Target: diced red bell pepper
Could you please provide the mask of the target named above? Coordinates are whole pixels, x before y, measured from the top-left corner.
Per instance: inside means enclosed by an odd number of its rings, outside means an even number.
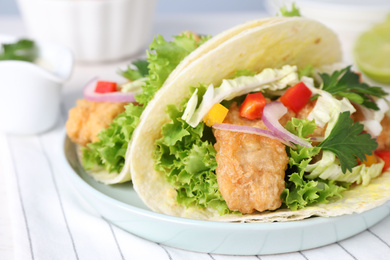
[[[263,110],[267,102],[265,98],[261,92],[257,92],[259,93],[248,94],[245,99],[243,103],[241,104],[239,112],[241,117],[243,117],[251,120],[256,119],[260,119],[262,116]]]
[[[300,82],[295,85],[287,89],[285,93],[281,96],[280,101],[288,108],[297,113],[304,107],[309,100],[312,94],[311,90],[302,82]]]
[[[116,82],[106,81],[98,81],[96,85],[95,92],[98,93],[107,93],[116,92],[117,90],[117,84]]]
[[[375,151],[375,154],[379,157],[385,162],[383,170],[384,171],[390,168],[390,150],[382,150],[380,151]]]

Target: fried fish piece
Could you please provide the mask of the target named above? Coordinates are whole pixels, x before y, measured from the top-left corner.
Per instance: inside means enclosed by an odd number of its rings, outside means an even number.
[[[97,135],[103,129],[107,128],[117,115],[125,110],[124,106],[128,103],[101,102],[97,102],[91,101],[85,99],[81,99],[77,101],[77,105],[69,111],[69,115],[68,119],[66,123],[66,130],[69,137],[73,142],[83,146],[86,146],[88,143],[98,141],[99,139]]]
[[[216,159],[218,164],[216,171],[219,189],[230,210],[237,210],[243,213],[252,213],[256,211],[274,210],[280,207],[282,203],[280,196],[285,187],[284,177],[288,162],[288,157],[284,146],[280,141],[266,137],[252,134],[234,132],[222,130],[215,130],[214,134],[217,140],[215,147],[217,152]],[[240,117],[237,105],[233,102],[223,123],[252,126],[264,129],[266,128],[261,120],[248,120]]]

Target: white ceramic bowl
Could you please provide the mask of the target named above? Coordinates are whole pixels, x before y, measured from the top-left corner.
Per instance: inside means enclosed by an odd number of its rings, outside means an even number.
[[[350,31],[359,33],[370,28],[373,24],[384,21],[385,17],[390,14],[390,0],[315,0],[266,0],[266,6],[270,14],[276,14],[282,5],[290,8],[293,2],[299,8],[302,16],[314,19],[323,23],[337,32]]]
[[[39,57],[40,65],[31,62],[10,60],[0,61],[0,77],[1,81],[0,88],[0,132],[4,132],[16,134],[37,134],[48,130],[56,124],[60,112],[61,94],[61,89],[65,81],[70,77],[73,66],[73,56],[69,49],[59,45],[47,42],[35,41],[39,51]],[[0,44],[17,42],[16,38],[0,35]]]
[[[89,62],[100,62],[118,60],[135,54],[140,51],[145,49],[150,40],[154,17],[156,0],[37,0],[18,0],[21,13],[29,32],[33,38],[41,40],[49,40],[60,43],[70,48],[74,53],[76,61]]]

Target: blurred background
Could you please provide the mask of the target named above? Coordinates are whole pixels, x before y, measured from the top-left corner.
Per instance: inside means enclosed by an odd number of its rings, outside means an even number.
[[[238,11],[264,11],[265,7],[264,0],[198,0],[158,0],[157,7],[156,9],[157,13],[176,12],[213,12],[217,11],[221,12]],[[20,15],[16,0],[0,0],[0,15]]]
[[[56,0],[0,0],[0,27],[3,34],[13,34],[15,26],[12,22],[18,23],[22,21],[30,37],[39,40],[52,41],[70,47],[75,55],[76,60],[86,62],[97,62],[115,60],[132,55],[146,48],[146,43],[150,43],[154,34],[161,34],[166,38],[185,30],[196,30],[201,34],[209,34],[213,35],[230,27],[248,20],[263,18],[266,12],[266,0],[171,0],[98,1]],[[234,14],[243,13],[237,20]]]
[[[200,34],[214,35],[233,26],[247,21],[276,15],[282,6],[291,10],[293,3],[297,6],[302,16],[314,19],[326,25],[339,35],[345,61],[353,62],[353,47],[358,36],[379,23],[383,23],[390,14],[390,0],[241,0],[165,0],[113,1],[41,0],[0,0],[0,29],[3,34],[21,34],[26,32],[33,38],[40,40],[48,40],[60,43],[71,48],[77,61],[86,62],[98,62],[119,60],[125,57],[129,57],[143,51],[154,35],[160,34],[166,38],[186,30],[195,31]]]

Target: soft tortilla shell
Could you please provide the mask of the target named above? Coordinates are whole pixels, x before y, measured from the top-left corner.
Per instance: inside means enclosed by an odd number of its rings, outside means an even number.
[[[390,175],[386,173],[367,187],[357,187],[346,192],[344,198],[328,204],[320,205],[297,211],[281,210],[256,214],[237,216],[219,216],[215,210],[210,208],[202,209],[195,207],[187,208],[176,203],[176,192],[161,173],[154,170],[153,152],[155,148],[155,142],[160,136],[161,126],[169,120],[165,110],[168,104],[179,105],[185,97],[189,96],[189,86],[196,86],[199,82],[218,85],[223,79],[232,76],[235,71],[246,68],[259,72],[265,68],[276,68],[286,64],[295,65],[302,67],[310,64],[316,67],[341,61],[340,44],[336,35],[320,23],[304,18],[280,18],[277,22],[250,28],[232,36],[210,51],[189,64],[172,80],[159,91],[147,107],[141,117],[141,121],[134,133],[130,156],[130,163],[134,188],[145,204],[153,210],[166,214],[190,218],[229,221],[287,221],[300,219],[315,215],[324,216],[334,216],[356,212],[359,213],[383,204],[389,199]]]

